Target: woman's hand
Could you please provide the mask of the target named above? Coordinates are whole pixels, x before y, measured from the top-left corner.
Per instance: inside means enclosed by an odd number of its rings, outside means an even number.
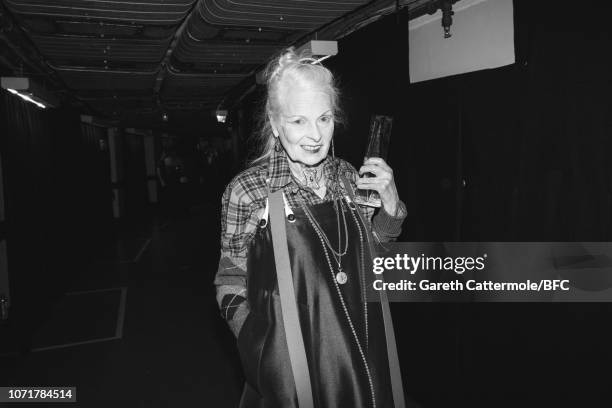
[[[356,182],[357,189],[373,190],[377,191],[381,199],[382,205],[385,211],[392,216],[396,216],[399,198],[393,175],[393,171],[382,158],[372,157],[365,160],[359,171],[360,176],[368,172],[374,174],[374,177],[359,177]]]

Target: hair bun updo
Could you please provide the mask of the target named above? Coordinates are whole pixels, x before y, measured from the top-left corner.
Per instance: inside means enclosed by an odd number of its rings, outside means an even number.
[[[279,83],[286,78],[290,78],[300,82],[305,81],[316,83],[329,94],[334,112],[337,113],[338,109],[338,92],[332,72],[315,59],[306,51],[304,51],[298,54],[293,46],[283,50],[269,62],[264,72],[267,87],[266,110],[269,114],[274,114],[278,112],[278,105]]]
[[[306,71],[318,71],[325,78],[325,82],[333,85],[333,74],[316,59],[314,58],[305,50],[298,54],[293,46],[283,50],[269,62],[264,72],[264,76],[268,87],[273,86],[273,82],[281,79],[286,71],[288,72],[305,70]]]

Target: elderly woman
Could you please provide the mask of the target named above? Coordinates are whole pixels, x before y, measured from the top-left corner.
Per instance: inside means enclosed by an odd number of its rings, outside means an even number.
[[[288,312],[281,308],[275,253],[269,220],[269,194],[282,190],[288,255],[304,349],[310,381],[308,389],[315,407],[393,407],[387,350],[380,303],[368,303],[365,294],[367,258],[371,256],[368,241],[372,235],[381,242],[396,239],[407,211],[398,196],[391,168],[380,158],[368,158],[358,172],[347,162],[335,157],[333,145],[334,124],[339,120],[338,93],[331,72],[315,60],[301,57],[290,47],[268,65],[266,106],[259,133],[262,151],[249,168],[237,175],[226,188],[222,201],[221,259],[215,282],[218,300],[223,316],[236,336],[246,381],[241,407],[297,407],[299,385],[288,350],[288,336],[282,314]],[[380,196],[383,207],[375,214],[373,208],[356,206],[352,198],[357,189],[376,190]],[[365,172],[373,173],[374,177],[358,177]]]

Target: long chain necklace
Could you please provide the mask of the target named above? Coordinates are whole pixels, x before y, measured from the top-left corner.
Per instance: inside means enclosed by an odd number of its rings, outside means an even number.
[[[338,251],[334,250],[333,246],[324,231],[306,205],[301,201],[301,207],[317,233],[321,237],[324,244],[331,252],[337,265],[338,272],[335,277],[336,281],[342,284],[346,283],[348,277],[342,268],[342,256],[346,255],[348,248],[348,227],[342,200],[334,201],[334,209],[336,213],[338,238]],[[340,219],[341,215],[344,228],[344,249],[342,249],[342,237]]]
[[[326,249],[329,249],[336,262],[338,271],[335,275],[336,283],[344,284],[348,281],[348,277],[341,264],[342,258],[347,252],[348,248],[348,228],[344,208],[345,202],[339,198],[340,210],[342,213],[346,240],[344,250],[340,252],[341,241],[340,217],[337,212],[338,232],[338,252],[334,250],[327,236],[306,205],[302,201],[301,205],[313,228],[319,237],[327,255]],[[352,211],[349,205],[348,207],[359,233],[360,255],[360,271],[359,275],[361,279],[362,293],[362,300],[364,304],[364,319],[366,343],[368,338],[367,301],[365,271],[363,270],[365,263],[365,256],[363,247],[364,237],[364,232],[360,223],[354,212],[359,210],[355,207]],[[334,201],[334,207],[337,211],[336,201]]]
[[[344,213],[342,200],[338,200],[340,201],[340,211],[338,208],[338,202],[334,200],[334,207],[338,224],[338,251],[334,250],[329,239],[308,208],[302,201],[301,206],[305,212],[313,222],[317,228],[321,231],[324,241],[327,246],[332,252],[336,257],[340,257],[346,254],[348,247],[348,228],[346,219],[346,215]],[[344,227],[345,241],[344,249],[341,251],[341,242],[342,238],[340,234],[340,214],[341,212]]]

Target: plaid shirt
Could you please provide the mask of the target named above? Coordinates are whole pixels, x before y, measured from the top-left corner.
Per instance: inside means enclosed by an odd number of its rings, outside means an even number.
[[[328,155],[323,164],[323,178],[326,183],[326,194],[322,199],[311,189],[300,184],[290,170],[287,157],[284,151],[279,152],[273,151],[268,163],[253,166],[240,173],[228,184],[222,198],[221,229],[221,255],[218,269],[214,283],[217,288],[217,300],[224,316],[236,334],[248,312],[242,304],[233,300],[243,300],[246,296],[247,260],[249,244],[255,235],[259,220],[263,217],[268,193],[282,188],[290,208],[296,208],[303,202],[309,205],[332,201],[335,187],[334,166],[333,159]],[[405,205],[400,201],[396,216],[391,216],[382,209],[375,214],[375,207],[359,206],[366,219],[371,221],[372,230],[376,238],[383,242],[395,239],[401,233],[401,225],[406,215]],[[355,182],[358,176],[357,170],[349,163],[341,159],[337,159],[340,174],[344,174],[351,184],[353,191],[357,191]],[[342,195],[346,194],[344,186],[341,182],[339,186]],[[228,309],[241,307],[242,311],[232,310],[232,319]]]

